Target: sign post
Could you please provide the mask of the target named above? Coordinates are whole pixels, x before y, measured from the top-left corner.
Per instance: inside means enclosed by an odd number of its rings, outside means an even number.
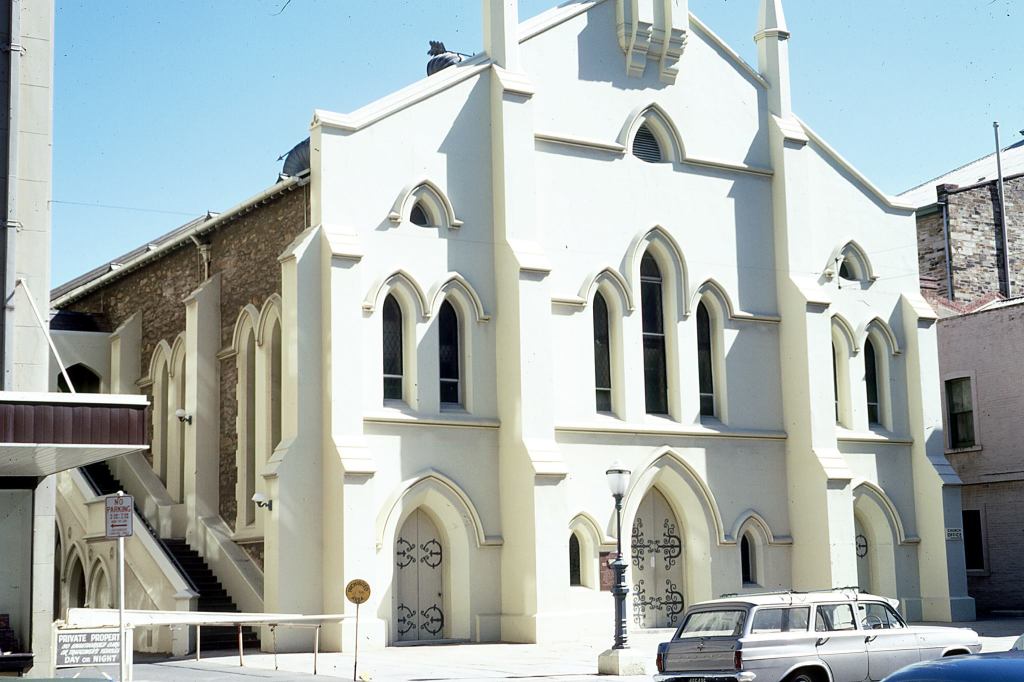
[[[356,605],[356,620],[355,625],[354,648],[353,681],[357,680],[359,628],[359,606],[368,600],[371,592],[369,584],[365,580],[359,579],[354,579],[347,584],[345,591],[346,596],[348,600]]]
[[[116,495],[108,496],[105,501],[106,539],[112,539],[116,538],[118,542],[118,594],[119,624],[118,631],[120,656],[119,665],[119,680],[123,682],[126,678],[125,632],[124,623],[125,578],[124,539],[133,535],[134,500],[132,496],[126,495],[120,490]]]

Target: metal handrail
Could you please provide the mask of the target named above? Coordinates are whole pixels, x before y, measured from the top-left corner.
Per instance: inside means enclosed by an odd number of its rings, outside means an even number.
[[[135,515],[160,547],[163,552],[190,589],[200,596],[200,592],[190,576],[164,542],[153,526],[141,512],[137,504],[133,504]],[[89,484],[95,495],[106,497],[109,493],[103,493],[95,480],[85,467],[79,467],[80,472]],[[111,475],[111,479],[118,480]]]

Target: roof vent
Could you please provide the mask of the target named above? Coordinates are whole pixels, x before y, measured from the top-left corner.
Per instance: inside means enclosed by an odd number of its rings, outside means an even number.
[[[427,54],[432,57],[428,62],[426,70],[428,77],[444,69],[462,62],[464,57],[462,54],[450,51],[446,49],[443,42],[439,41],[429,41],[430,47]]]
[[[310,138],[307,138],[293,147],[289,152],[277,160],[285,159],[281,173],[281,177],[293,177],[307,171],[310,167]]]

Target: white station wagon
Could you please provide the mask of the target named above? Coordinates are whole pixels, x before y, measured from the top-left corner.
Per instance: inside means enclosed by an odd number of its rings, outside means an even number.
[[[982,647],[977,633],[967,628],[909,626],[895,609],[891,600],[850,589],[808,593],[792,592],[734,596],[691,605],[671,641],[658,645],[656,682],[859,682],[880,680],[906,665],[950,655],[977,653]]]

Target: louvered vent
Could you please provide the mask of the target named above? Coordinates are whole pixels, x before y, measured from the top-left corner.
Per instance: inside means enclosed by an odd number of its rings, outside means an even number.
[[[430,226],[430,220],[421,203],[417,202],[413,207],[410,214],[410,222],[419,226]]]
[[[663,161],[662,153],[658,141],[652,132],[646,124],[642,124],[638,129],[634,138],[632,148],[633,155],[646,162],[653,163],[658,163]]]

